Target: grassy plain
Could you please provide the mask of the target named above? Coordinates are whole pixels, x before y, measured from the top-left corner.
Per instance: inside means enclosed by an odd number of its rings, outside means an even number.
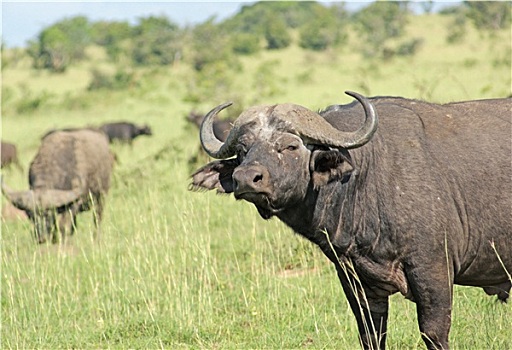
[[[189,175],[193,169],[187,161],[198,151],[198,132],[186,125],[185,116],[192,108],[207,110],[227,100],[235,100],[247,105],[251,103],[295,102],[316,109],[350,100],[342,91],[352,90],[371,95],[399,95],[438,102],[508,96],[511,91],[510,32],[501,32],[493,40],[470,29],[464,42],[450,47],[445,44],[447,19],[435,15],[416,17],[409,25],[409,35],[424,37],[424,43],[416,56],[384,62],[365,61],[353,49],[358,41],[354,36],[346,47],[321,53],[306,52],[294,46],[282,51],[262,52],[255,56],[243,58],[241,71],[233,74],[230,92],[206,103],[195,106],[184,101],[192,72],[185,63],[166,68],[136,70],[138,86],[122,91],[86,91],[92,67],[116,70],[96,49],[91,52],[91,59],[60,76],[34,71],[26,59],[7,66],[2,70],[2,138],[17,143],[25,170],[24,175],[15,170],[3,171],[4,181],[14,188],[27,189],[27,166],[37,150],[41,136],[50,128],[90,125],[121,119],[151,124],[155,135],[137,139],[133,148],[114,144],[119,161],[114,171],[112,188],[108,198],[101,240],[93,241],[91,214],[80,215],[78,233],[60,245],[36,245],[28,221],[2,217],[1,268],[1,348],[211,348],[234,349],[257,348],[358,348],[356,325],[332,267],[318,250],[276,220],[263,221],[251,205],[211,193],[192,193],[188,191]],[[499,304],[480,289],[456,287],[450,339],[453,349],[512,349],[511,306]],[[417,329],[415,305],[396,295],[391,298],[388,343],[389,349],[411,349],[424,347]],[[20,112],[19,103],[42,96],[44,101],[38,109]],[[264,84],[258,83],[262,72],[267,72]]]

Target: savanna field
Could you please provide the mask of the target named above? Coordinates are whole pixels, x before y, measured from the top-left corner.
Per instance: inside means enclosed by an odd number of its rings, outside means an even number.
[[[352,90],[369,96],[390,95],[444,102],[509,96],[511,92],[511,28],[487,34],[468,26],[463,41],[448,45],[446,39],[451,19],[437,14],[412,16],[406,27],[406,35],[421,39],[421,45],[413,56],[397,56],[388,60],[366,59],[356,50],[361,40],[349,27],[347,44],[320,52],[306,50],[293,43],[285,49],[261,51],[254,55],[240,57],[237,67],[224,72],[225,84],[208,84],[208,74],[203,74],[200,88],[193,68],[185,59],[168,66],[140,67],[120,67],[130,72],[133,84],[121,89],[88,89],[93,69],[114,73],[122,63],[113,63],[99,46],[88,47],[87,58],[59,74],[33,68],[30,59],[13,50],[5,50],[2,68],[2,139],[16,143],[24,170],[2,169],[2,180],[16,190],[28,189],[28,167],[39,146],[41,136],[53,128],[90,126],[120,120],[151,125],[154,135],[137,137],[132,146],[117,144],[110,146],[117,156],[99,240],[94,241],[92,213],[78,215],[78,233],[59,244],[36,244],[29,220],[17,218],[2,196],[1,251],[1,346],[6,349],[55,348],[277,349],[290,348],[359,349],[356,324],[333,267],[318,249],[276,220],[263,221],[253,206],[229,196],[189,191],[190,174],[208,160],[204,155],[195,160],[199,146],[198,129],[185,120],[191,109],[205,113],[222,102],[235,101],[232,109],[241,110],[253,104],[298,103],[316,111],[331,104],[351,102],[344,90]],[[455,287],[450,342],[453,349],[512,349],[512,307],[486,295],[481,288]],[[398,294],[391,297],[387,344],[389,349],[421,349],[425,347],[418,330],[415,305]],[[210,90],[208,99],[189,97]]]

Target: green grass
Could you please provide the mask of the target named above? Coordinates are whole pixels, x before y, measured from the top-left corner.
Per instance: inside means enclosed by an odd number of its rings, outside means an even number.
[[[338,281],[334,268],[316,248],[275,220],[263,221],[250,204],[212,193],[191,193],[187,189],[192,168],[187,162],[198,148],[197,132],[186,126],[184,117],[194,106],[183,101],[191,70],[185,65],[162,69],[137,70],[139,87],[119,92],[86,92],[90,68],[96,64],[109,67],[102,57],[93,52],[92,59],[63,75],[34,72],[26,61],[3,71],[3,92],[10,90],[2,106],[2,137],[18,144],[25,174],[13,169],[2,172],[5,182],[15,189],[27,189],[27,167],[36,152],[42,135],[51,128],[99,124],[105,121],[124,119],[151,124],[155,135],[137,139],[133,148],[113,145],[118,158],[107,203],[101,239],[94,242],[91,213],[80,214],[78,233],[61,245],[37,245],[32,237],[29,221],[3,218],[1,250],[1,348],[209,348],[213,349],[268,348],[358,348],[356,324]],[[465,43],[450,48],[443,43],[445,19],[435,16],[418,17],[410,27],[410,32],[425,37],[425,43],[417,56],[385,63],[364,61],[348,46],[336,51],[320,53],[305,52],[295,47],[242,59],[243,71],[235,74],[232,93],[200,105],[204,111],[224,101],[240,97],[242,103],[296,102],[314,109],[351,100],[342,93],[349,89],[372,95],[399,95],[441,102],[475,98],[501,97],[510,94],[510,65],[496,63],[498,58],[510,52],[510,33],[500,33],[496,44],[471,31]],[[450,339],[453,349],[512,349],[511,306],[498,303],[480,289],[456,287]],[[391,299],[388,339],[389,349],[425,348],[418,330],[414,304],[395,294]],[[272,62],[276,94],[262,98],[252,88],[257,68]],[[35,96],[44,91],[52,97],[36,111],[18,113],[15,108],[25,92]]]

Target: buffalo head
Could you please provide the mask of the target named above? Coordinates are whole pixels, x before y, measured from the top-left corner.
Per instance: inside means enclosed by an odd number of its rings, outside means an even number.
[[[151,136],[153,135],[151,127],[148,125],[145,125],[137,127],[138,129],[138,135],[146,135]]]
[[[231,103],[222,104],[208,113],[201,125],[200,137],[202,146],[211,157],[223,160],[212,162],[201,168],[193,174],[192,188],[216,189],[223,193],[234,193],[236,199],[243,199],[253,203],[262,217],[267,219],[291,207],[296,203],[304,199],[307,191],[350,175],[353,168],[350,156],[346,150],[364,145],[371,139],[377,128],[378,120],[373,106],[365,97],[352,92],[346,92],[362,103],[366,116],[364,124],[355,132],[340,131],[332,126],[319,114],[299,105],[285,104],[252,107],[243,112],[234,123],[232,129],[224,143],[215,136],[212,126],[215,116],[222,110],[231,105]]]
[[[80,194],[74,191],[58,190],[55,189],[41,190],[15,191],[7,187],[2,181],[2,191],[6,198],[17,208],[24,211],[30,219],[34,225],[34,234],[39,243],[44,243],[49,237],[53,236],[55,241],[58,232],[69,232],[73,229],[72,225],[73,223],[72,219],[76,210],[80,205]]]

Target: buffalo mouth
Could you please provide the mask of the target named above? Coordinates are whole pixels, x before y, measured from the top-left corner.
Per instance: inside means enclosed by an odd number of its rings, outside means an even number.
[[[282,209],[276,206],[268,193],[262,192],[245,192],[239,193],[235,192],[234,195],[237,200],[244,200],[249,202],[253,204],[257,207],[258,211],[263,218],[267,219],[276,214],[280,212]]]
[[[237,200],[245,200],[252,203],[256,205],[268,205],[270,201],[269,196],[269,195],[263,192],[239,192],[235,191],[234,195]]]

